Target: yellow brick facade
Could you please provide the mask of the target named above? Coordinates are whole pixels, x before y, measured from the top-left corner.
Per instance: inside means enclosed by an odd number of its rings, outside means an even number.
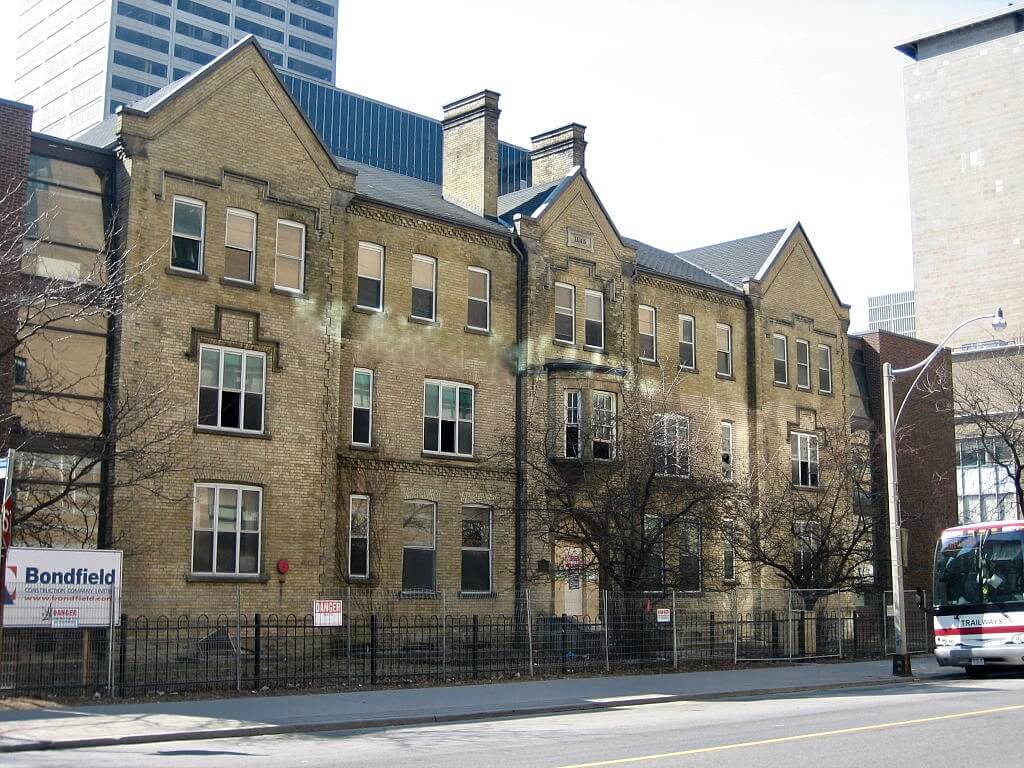
[[[707,413],[707,424],[732,423],[737,471],[754,451],[778,449],[788,456],[788,433],[794,426],[812,429],[846,417],[845,335],[849,321],[800,228],[789,237],[765,276],[731,292],[637,271],[636,251],[621,238],[583,173],[577,175],[536,218],[524,217],[508,234],[403,209],[357,193],[355,174],[332,161],[254,46],[228,57],[164,103],[144,112],[123,111],[119,124],[121,215],[133,258],[157,254],[144,307],[125,323],[118,374],[124,381],[144,373],[164,385],[170,407],[152,430],[179,430],[180,470],[162,480],[155,494],[124,491],[113,514],[126,551],[126,607],[130,612],[181,613],[228,608],[238,588],[249,611],[307,613],[313,598],[350,593],[357,604],[378,593],[396,595],[401,586],[403,501],[413,499],[436,503],[436,586],[453,612],[510,611],[516,586],[517,476],[514,461],[518,375],[523,395],[558,404],[566,387],[615,389],[625,368],[672,380],[680,411]],[[193,490],[196,483],[242,484],[262,491],[258,573],[240,577],[193,573]],[[250,436],[196,427],[201,349],[204,343],[266,355],[264,431]],[[424,383],[432,379],[473,388],[473,450],[456,458],[424,452]],[[819,393],[814,362],[810,392],[772,383],[772,332],[832,346],[833,393]],[[481,505],[492,510],[492,595],[461,595],[464,505]],[[172,206],[176,195],[205,204],[203,273],[186,274],[170,268]],[[255,284],[245,287],[224,280],[226,211],[233,207],[257,216]],[[304,290],[296,295],[274,288],[277,220],[305,225]],[[352,494],[370,496],[369,579],[349,574],[349,508]],[[383,250],[382,309],[358,307],[358,255],[363,243]],[[557,610],[561,585],[535,566],[558,558],[551,546],[528,540],[520,557],[524,576]],[[411,318],[413,258],[417,254],[436,260],[434,321]],[[371,444],[353,445],[353,370],[373,371]],[[489,326],[486,332],[466,327],[469,268],[489,274]],[[576,286],[575,343],[554,340],[554,282]],[[657,308],[657,364],[637,360],[637,308],[640,303]],[[604,344],[600,350],[584,345],[585,292],[589,288],[604,295]],[[695,318],[696,370],[678,371],[678,315]],[[716,375],[716,325],[732,328],[732,374]],[[543,370],[551,360],[592,364],[600,369],[572,372]],[[720,543],[707,541],[704,558],[721,558]],[[740,573],[740,584],[757,584],[757,575]],[[590,247],[571,246],[574,232]],[[705,600],[723,584],[707,584]]]

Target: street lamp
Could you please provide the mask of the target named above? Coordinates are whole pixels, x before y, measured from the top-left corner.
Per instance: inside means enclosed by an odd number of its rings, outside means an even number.
[[[968,324],[987,319],[996,331],[1004,329],[1006,325],[1002,309],[998,308],[993,315],[980,315],[964,321],[954,327],[924,360],[910,367],[894,370],[889,362],[885,362],[882,369],[884,410],[890,549],[895,633],[897,649],[893,659],[893,675],[908,676],[912,674],[905,632],[906,621],[903,594],[903,572],[901,527],[899,511],[895,432],[898,421],[909,398],[928,365],[942,352],[946,343],[955,333]],[[895,415],[893,416],[893,384],[897,375],[915,371],[919,371]]]

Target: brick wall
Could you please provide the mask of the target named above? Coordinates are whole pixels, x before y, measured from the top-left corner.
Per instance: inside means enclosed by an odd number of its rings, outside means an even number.
[[[905,568],[906,589],[924,588],[931,594],[932,570],[935,543],[941,530],[957,523],[957,500],[954,420],[950,406],[952,374],[952,355],[947,349],[929,366],[934,375],[927,374],[906,405],[897,428],[897,453],[903,521],[908,541]],[[934,350],[934,344],[885,331],[878,331],[861,336],[865,346],[865,362],[876,441],[884,440],[884,420],[882,398],[882,364],[889,361],[896,369],[914,364],[924,359]],[[883,522],[877,540],[879,563],[878,582],[887,585],[891,583],[888,536],[885,455],[882,447],[878,453],[875,471],[878,480],[880,509]],[[898,376],[894,386],[894,407],[899,409],[917,372]],[[946,387],[945,391],[928,391],[926,387]]]

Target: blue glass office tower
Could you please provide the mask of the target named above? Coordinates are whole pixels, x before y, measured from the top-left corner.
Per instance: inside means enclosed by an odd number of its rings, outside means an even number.
[[[338,156],[437,184],[441,183],[442,155],[442,129],[439,121],[336,88],[282,72],[283,81],[332,152]],[[531,178],[529,150],[499,141],[499,195],[530,186]]]

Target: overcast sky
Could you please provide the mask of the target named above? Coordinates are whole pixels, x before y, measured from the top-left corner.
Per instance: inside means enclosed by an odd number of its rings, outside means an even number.
[[[589,175],[621,233],[673,251],[803,223],[843,300],[853,306],[853,330],[866,328],[866,296],[913,287],[901,73],[909,60],[891,48],[895,41],[1004,6],[1002,0],[731,0],[518,0],[510,4],[474,0],[341,0],[338,86],[438,118],[441,104],[487,87],[501,93],[500,138],[528,147],[530,136],[575,120],[587,126]],[[21,0],[0,0],[0,96],[13,97],[15,9]]]

